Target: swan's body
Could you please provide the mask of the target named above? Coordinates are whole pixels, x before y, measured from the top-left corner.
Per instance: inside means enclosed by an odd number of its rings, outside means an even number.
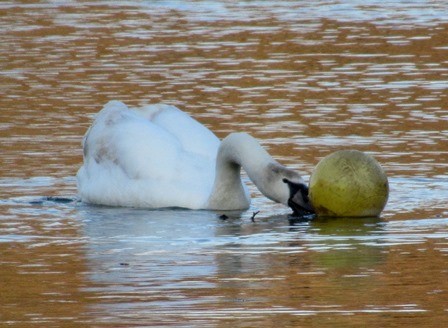
[[[77,173],[79,192],[83,201],[103,205],[153,208],[168,207],[180,207],[194,209],[216,209],[223,210],[246,209],[250,206],[250,197],[247,188],[240,178],[240,168],[244,168],[250,178],[264,195],[275,201],[286,204],[295,196],[297,190],[291,191],[291,183],[285,184],[284,179],[302,187],[304,183],[299,174],[280,165],[261,147],[255,139],[245,133],[234,133],[225,138],[222,142],[208,129],[175,107],[164,105],[151,105],[139,110],[130,109],[120,102],[112,100],[98,114],[93,124],[87,132],[83,141],[84,155],[84,164]],[[307,208],[306,198],[301,205]]]

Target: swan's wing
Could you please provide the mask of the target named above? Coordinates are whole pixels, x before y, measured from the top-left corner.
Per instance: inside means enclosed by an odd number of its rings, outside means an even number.
[[[192,153],[190,148],[194,148],[191,141],[195,136],[185,128],[179,128],[176,136],[163,126],[143,117],[133,110],[129,110],[127,106],[117,101],[110,101],[98,114],[92,126],[87,133],[84,139],[84,152],[87,159],[103,165],[114,165],[120,167],[131,179],[154,178],[169,178],[176,172],[180,159],[190,156],[200,163],[200,156],[206,151],[205,147],[200,148],[197,153]],[[181,139],[182,133],[187,137],[191,140],[185,140]],[[186,118],[179,125],[190,123]],[[209,151],[216,151],[212,147]],[[206,157],[211,157],[207,152]],[[183,113],[179,111],[178,116]],[[186,148],[185,144],[191,147]]]
[[[157,207],[176,206],[195,208],[200,208],[205,202],[209,195],[214,175],[215,162],[199,154],[186,151],[178,138],[162,126],[153,122],[130,110],[121,102],[114,101],[107,104],[97,116],[93,124],[86,134],[84,141],[84,164],[78,172],[78,186],[82,198],[89,202],[112,205]]]
[[[138,113],[168,132],[180,142],[185,151],[198,154],[205,157],[215,160],[220,141],[210,130],[176,107],[163,104],[156,104],[154,105],[148,105],[140,109],[133,109]]]

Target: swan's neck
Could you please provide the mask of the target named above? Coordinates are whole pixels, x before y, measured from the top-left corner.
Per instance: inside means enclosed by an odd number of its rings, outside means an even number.
[[[289,196],[289,190],[282,178],[291,174],[295,177],[296,173],[284,167],[274,160],[260,145],[254,138],[245,133],[232,133],[223,140],[218,151],[216,166],[216,174],[213,189],[209,201],[209,208],[222,210],[231,209],[247,209],[250,204],[250,198],[241,180],[240,173],[242,166],[251,180],[264,195],[277,202],[287,204]]]

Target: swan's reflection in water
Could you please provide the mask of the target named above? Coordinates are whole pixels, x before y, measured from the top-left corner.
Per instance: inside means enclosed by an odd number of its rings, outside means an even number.
[[[80,212],[84,216],[87,245],[86,254],[92,270],[88,275],[94,286],[91,290],[97,295],[98,301],[95,310],[105,311],[108,316],[130,316],[147,320],[162,317],[166,320],[179,315],[190,318],[192,312],[196,318],[208,316],[241,307],[256,312],[263,312],[267,304],[295,313],[305,311],[319,312],[320,306],[337,307],[340,311],[351,306],[353,300],[347,299],[347,293],[368,293],[373,286],[374,274],[387,257],[381,245],[384,234],[382,221],[378,219],[342,219],[331,221],[293,222],[284,215],[257,218],[256,222],[251,222],[249,213],[226,213],[228,219],[224,220],[220,218],[221,213],[175,209],[159,210],[123,209],[85,206]],[[329,288],[331,296],[322,294]]]

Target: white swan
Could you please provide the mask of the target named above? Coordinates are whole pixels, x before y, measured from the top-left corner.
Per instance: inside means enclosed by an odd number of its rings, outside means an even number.
[[[77,173],[78,190],[82,200],[89,203],[106,205],[154,208],[167,207],[180,207],[194,209],[207,209],[226,210],[247,209],[250,204],[250,195],[240,176],[241,166],[246,171],[249,177],[263,194],[273,200],[290,206],[295,210],[311,211],[307,196],[307,187],[299,174],[279,164],[264,150],[254,138],[245,133],[232,133],[221,142],[211,131],[174,106],[162,105],[150,105],[140,109],[130,109],[124,104],[118,101],[110,101],[97,115],[94,122],[87,132],[83,141],[84,163]]]

